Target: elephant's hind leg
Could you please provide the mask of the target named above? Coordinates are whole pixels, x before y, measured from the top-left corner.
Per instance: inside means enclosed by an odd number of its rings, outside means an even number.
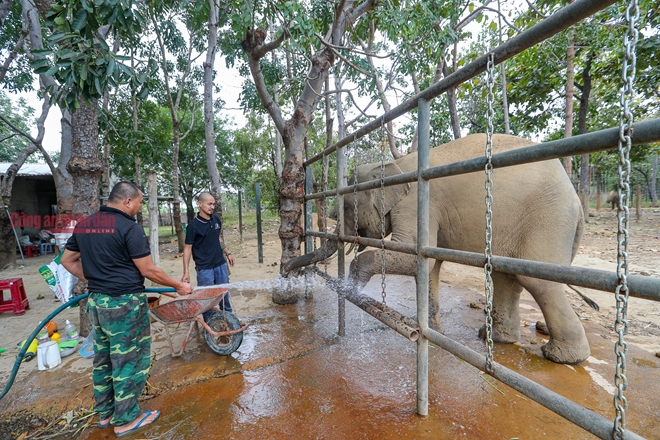
[[[546,358],[558,363],[575,364],[583,361],[589,357],[590,349],[584,328],[569,302],[564,290],[564,285],[554,282],[525,277],[518,277],[519,281],[532,295],[542,310],[550,336],[549,342],[541,348]]]
[[[519,341],[520,335],[519,298],[522,291],[522,287],[518,281],[513,277],[507,274],[498,272],[492,272],[493,286],[493,341],[501,343],[513,343]],[[479,331],[479,336],[484,340],[486,336],[486,329],[484,324]]]

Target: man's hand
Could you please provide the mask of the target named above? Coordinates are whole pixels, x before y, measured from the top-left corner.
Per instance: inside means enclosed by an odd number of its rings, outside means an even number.
[[[234,265],[234,259],[233,255],[229,254],[225,255],[231,267],[235,266]]]
[[[190,283],[190,275],[188,271],[186,271],[185,273],[184,271],[182,278],[181,277],[181,282],[186,283]]]
[[[193,287],[192,285],[188,283],[182,282],[180,286],[176,289],[178,294],[181,295],[188,295],[192,293]]]

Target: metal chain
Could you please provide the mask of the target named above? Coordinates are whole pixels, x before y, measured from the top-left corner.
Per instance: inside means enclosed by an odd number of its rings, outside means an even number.
[[[384,170],[385,168],[384,164],[385,152],[385,143],[384,126],[381,119],[381,137],[382,135],[381,148],[380,180],[381,186],[381,290],[382,304],[386,306],[386,284],[385,279],[386,273],[385,242],[385,187],[384,182],[385,174]]]
[[[355,238],[354,241],[354,259],[357,263],[358,245],[357,239],[358,235],[358,211],[357,186],[358,182],[357,161],[357,152],[358,154],[357,146],[354,139],[353,143],[354,147],[354,154],[353,158],[354,162],[354,189],[353,193],[354,197],[354,234]]]
[[[485,275],[485,290],[486,304],[485,309],[487,317],[486,320],[486,345],[487,351],[485,371],[490,374],[493,370],[493,332],[492,328],[493,296],[492,265],[491,261],[492,255],[492,208],[493,198],[491,192],[493,187],[492,174],[493,170],[492,163],[492,149],[493,121],[494,113],[493,106],[494,96],[493,92],[494,80],[494,54],[489,52],[487,67],[487,84],[488,88],[487,99],[487,118],[486,147],[485,156],[487,161],[485,167],[486,178],[485,183],[486,194],[485,199],[486,210],[485,217],[486,223],[485,240],[486,244],[485,251],[486,262],[484,267]]]
[[[629,155],[632,143],[632,135],[633,115],[630,109],[630,104],[634,97],[633,83],[635,78],[636,60],[635,48],[638,38],[637,21],[639,17],[639,9],[637,0],[628,0],[626,12],[626,18],[628,25],[628,30],[624,38],[624,44],[625,56],[623,61],[622,78],[623,86],[620,97],[620,104],[622,108],[618,146],[619,154],[618,174],[619,176],[617,217],[618,221],[617,244],[617,272],[619,283],[615,291],[616,305],[616,315],[615,330],[618,334],[618,339],[615,343],[615,351],[617,358],[615,378],[615,384],[617,391],[613,398],[616,415],[614,422],[613,439],[623,439],[625,434],[627,400],[623,393],[627,388],[626,365],[626,357],[628,350],[628,345],[623,338],[628,330],[627,310],[629,294],[627,279],[629,272],[629,258],[628,254],[629,244],[629,204],[631,164]]]

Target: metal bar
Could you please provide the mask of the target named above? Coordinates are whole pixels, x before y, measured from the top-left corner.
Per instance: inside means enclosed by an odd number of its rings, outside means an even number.
[[[304,225],[305,231],[313,231],[312,220],[312,201],[310,200],[305,202],[304,207]],[[313,193],[313,171],[311,166],[305,168],[305,193]],[[309,253],[313,252],[313,242],[314,238],[310,235],[305,235],[305,240],[304,245],[305,253]],[[310,276],[307,272],[305,275],[305,298],[308,298],[310,294],[311,284]]]
[[[315,267],[314,272],[318,275],[327,280],[331,287],[341,296],[399,333],[413,342],[418,340],[419,334],[417,322],[406,316],[366,295],[358,294],[355,290],[345,287],[343,283]]]
[[[8,209],[6,208],[5,208],[8,218],[14,234],[23,263],[23,267],[26,267],[25,258],[23,254],[22,247],[21,243],[16,230],[13,224],[12,223],[11,216]]]
[[[513,371],[497,363],[493,363],[493,377],[568,420],[578,426],[602,439],[611,439],[613,426],[611,421],[556,393]],[[460,358],[484,372],[485,370],[486,357],[429,328],[421,330],[423,336],[438,346]],[[644,438],[630,431],[626,430],[625,439],[642,439]]]
[[[495,154],[492,157],[493,168],[498,168],[565,157],[618,148],[619,128],[610,128],[599,131],[543,143]],[[429,168],[422,173],[423,179],[430,179],[483,171],[486,161],[485,155],[475,158]],[[652,119],[644,122],[635,123],[633,127],[633,145],[640,145],[660,141],[660,119]],[[418,182],[418,172],[414,171],[384,178],[384,185],[389,186],[406,183]],[[305,196],[305,200],[331,196],[353,192],[354,184],[343,188]],[[379,188],[381,183],[379,179],[360,183],[356,186],[359,191]]]
[[[262,230],[261,207],[261,203],[260,184],[256,182],[255,187],[256,209],[257,235],[258,247],[258,262],[263,264],[263,243]]]
[[[311,200],[305,201],[305,231],[309,231],[313,230],[312,223],[312,204]],[[313,189],[312,178],[312,167],[306,167],[305,172],[305,191],[307,194],[312,193]],[[313,237],[309,235],[306,235],[305,244],[305,253],[309,253],[313,251]]]
[[[493,256],[492,261],[494,271],[517,275],[521,275],[610,292],[614,292],[618,283],[618,278],[615,272],[556,264],[498,256]],[[483,254],[458,250],[432,247],[423,247],[421,253],[425,256],[438,260],[446,261],[478,267],[483,267],[486,258]],[[656,301],[660,301],[660,279],[654,277],[635,275],[628,275],[630,295],[634,297]],[[328,239],[351,243],[355,242],[369,247],[380,248],[381,240],[343,235],[328,234]],[[385,249],[414,255],[418,254],[416,244],[385,241]]]
[[[243,241],[243,237],[242,216],[242,193],[239,189],[238,194],[238,218],[239,226],[240,242],[242,245]]]
[[[587,17],[613,4],[617,0],[576,0],[575,2],[563,8],[542,21],[504,43],[493,50],[495,66],[506,60],[544,40],[547,39]],[[445,92],[474,77],[485,71],[487,63],[487,55],[484,55],[412,97],[398,106],[345,137],[312,158],[304,162],[304,166],[308,166],[316,161],[353,141],[358,139],[377,129],[400,116],[416,108],[420,99],[429,101]]]
[[[337,178],[337,224],[342,228],[344,224],[344,197],[338,193],[341,188],[346,185],[346,153],[344,148],[338,148],[336,160],[337,166],[336,174]],[[342,294],[338,294],[338,336],[345,336],[345,307],[345,300]],[[338,280],[345,280],[345,256],[343,243],[339,242],[337,250]]]
[[[428,378],[429,362],[428,355],[429,347],[427,338],[422,337],[417,340],[417,414],[424,416],[428,416],[428,401],[429,389]],[[427,258],[418,251],[417,256],[416,300],[417,304],[417,316],[420,328],[428,327],[429,303],[429,264]],[[429,166],[430,132],[430,102],[421,98],[418,104],[418,170],[426,170]],[[429,217],[430,213],[429,202],[429,181],[422,180],[421,175],[418,181],[417,206],[417,236],[418,250],[429,244]]]

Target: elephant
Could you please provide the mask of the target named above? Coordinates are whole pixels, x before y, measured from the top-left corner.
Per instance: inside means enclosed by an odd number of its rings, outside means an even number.
[[[577,252],[584,228],[584,216],[580,201],[561,163],[554,159],[493,170],[492,251],[494,255],[565,265],[571,264]],[[551,338],[541,349],[546,358],[557,363],[576,364],[586,359],[591,353],[585,330],[565,294],[563,284],[524,276],[493,272],[493,340],[502,343],[515,343],[520,337],[519,298],[523,288],[527,289],[541,308]],[[483,253],[485,248],[485,173],[470,173],[430,180],[430,202],[429,246]],[[416,243],[417,235],[417,182],[386,187],[383,201],[380,188],[357,193],[359,211],[357,229],[360,237],[381,238],[381,205],[384,201],[386,234],[395,242]],[[486,135],[474,134],[430,149],[430,167],[485,155]],[[350,266],[349,278],[359,287],[364,286],[373,275],[381,273],[380,248],[360,253]],[[439,277],[442,261],[431,261],[429,296],[429,326],[442,332],[439,302]],[[386,274],[417,276],[417,256],[385,251]],[[417,153],[412,153],[384,165],[385,177],[417,170]],[[531,145],[532,141],[513,136],[497,134],[493,136],[493,154]],[[313,263],[335,252],[337,243],[329,241],[326,249],[292,260],[282,267],[285,272],[294,268]],[[358,167],[350,184],[381,178],[381,164],[367,164]],[[354,195],[345,194],[344,235],[354,235]],[[483,326],[480,332],[482,338],[485,333]]]
[[[610,203],[612,208],[612,210],[617,209],[618,203],[619,203],[619,199],[618,192],[614,190],[610,192],[606,201],[606,203]]]

